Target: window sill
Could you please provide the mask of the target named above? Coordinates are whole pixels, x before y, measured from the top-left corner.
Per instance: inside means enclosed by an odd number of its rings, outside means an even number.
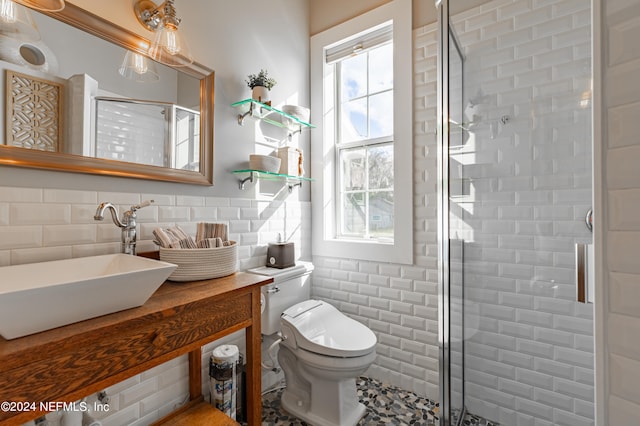
[[[394,244],[394,240],[389,238],[385,239],[381,239],[371,238],[367,239],[363,238],[347,237],[338,237],[327,241],[332,241],[340,243],[341,242],[348,242],[369,244],[392,245]]]
[[[382,242],[367,240],[326,239],[318,241],[316,239],[313,243],[313,254],[325,257],[338,257],[348,259],[352,259],[390,263],[413,264],[413,254],[411,248],[404,248],[396,242]]]

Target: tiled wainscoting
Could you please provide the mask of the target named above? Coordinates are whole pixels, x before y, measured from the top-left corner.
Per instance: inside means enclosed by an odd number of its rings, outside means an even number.
[[[177,224],[194,236],[198,221],[228,223],[231,239],[239,242],[239,266],[241,270],[266,264],[266,244],[277,239],[279,233],[285,238],[295,242],[297,258],[310,259],[310,207],[308,202],[288,201],[296,195],[283,190],[281,195],[270,201],[244,199],[151,194],[81,191],[39,188],[0,187],[0,266],[120,252],[120,230],[112,222],[109,214],[102,223],[92,219],[100,202],[109,201],[118,206],[120,213],[144,200],[153,199],[155,203],[138,211],[139,225],[139,252],[157,249],[151,241],[153,229],[157,226],[171,226]],[[101,419],[104,426],[117,426],[135,424],[145,425],[172,410],[188,396],[187,356],[173,360],[107,389],[111,397],[109,415]],[[208,358],[213,348],[222,343],[233,343],[244,349],[244,333],[237,333],[220,341],[206,345],[203,354],[203,379],[207,376]],[[204,393],[208,395],[208,380],[203,380]]]
[[[138,211],[138,252],[158,250],[152,242],[152,231],[155,227],[179,225],[189,234],[195,235],[197,222],[218,222],[228,224],[230,238],[239,243],[239,268],[243,270],[265,264],[267,243],[276,241],[279,233],[283,238],[296,243],[296,254],[298,258],[310,259],[310,208],[307,202],[288,201],[284,195],[269,201],[233,198],[85,191],[34,188],[0,187],[0,266],[120,252],[120,229],[114,225],[109,214],[101,223],[93,219],[98,203],[109,201],[116,205],[121,213],[144,200],[154,200],[153,204]]]

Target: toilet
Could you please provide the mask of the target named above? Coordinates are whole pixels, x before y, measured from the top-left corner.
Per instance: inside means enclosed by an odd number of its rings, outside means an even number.
[[[281,401],[282,407],[291,414],[315,426],[355,426],[367,409],[359,402],[356,387],[356,378],[367,370],[376,358],[376,336],[369,328],[343,314],[327,302],[310,299],[310,276],[314,266],[308,262],[298,262],[294,267],[278,270],[266,267],[249,270],[274,277],[273,283],[263,287],[262,333],[268,336],[280,332],[282,337],[277,356],[278,362],[284,373],[286,384]]]

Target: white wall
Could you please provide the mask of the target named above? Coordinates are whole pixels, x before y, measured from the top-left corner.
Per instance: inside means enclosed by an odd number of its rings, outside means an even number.
[[[640,250],[640,222],[637,217],[640,206],[640,125],[640,86],[637,78],[640,73],[640,48],[637,42],[640,31],[640,3],[636,1],[612,0],[595,2],[601,7],[602,34],[598,41],[601,45],[602,99],[602,133],[598,134],[601,138],[601,178],[599,195],[603,209],[598,215],[602,245],[603,272],[602,277],[602,315],[598,323],[600,333],[599,344],[598,380],[602,380],[598,417],[601,425],[636,425],[640,420],[640,392],[637,384],[640,379],[640,346],[638,338],[640,331],[640,265],[638,261]]]

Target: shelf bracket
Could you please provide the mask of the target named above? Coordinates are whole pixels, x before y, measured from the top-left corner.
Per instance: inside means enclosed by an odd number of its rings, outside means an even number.
[[[302,181],[300,181],[296,183],[288,183],[288,187],[289,193],[292,193],[294,188],[297,187],[302,187]]]
[[[244,120],[247,116],[251,115],[252,117],[253,113],[254,104],[252,101],[249,106],[249,110],[243,114],[238,114],[237,120],[239,125],[242,126],[244,125]]]
[[[242,114],[238,114],[237,119],[239,125],[242,126],[244,125],[244,120],[246,117],[246,116],[251,114],[251,111],[247,111],[246,113]]]
[[[291,142],[294,135],[295,135],[298,133],[302,134],[302,126],[298,126],[298,128],[297,130],[293,130],[289,129],[288,134],[288,141]]]
[[[239,179],[239,188],[244,191],[246,182],[254,183],[254,173],[252,172],[249,173],[251,174],[247,177],[243,179]]]

